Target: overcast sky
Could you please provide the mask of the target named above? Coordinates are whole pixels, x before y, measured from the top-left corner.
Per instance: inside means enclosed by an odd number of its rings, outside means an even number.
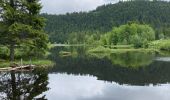
[[[64,14],[68,12],[70,13],[71,12],[76,12],[85,11],[94,10],[95,8],[104,4],[113,3],[120,1],[118,0],[41,0],[41,2],[43,6],[41,13],[57,14]],[[164,1],[170,1],[170,0],[161,0]]]
[[[57,14],[64,14],[68,12],[74,12],[85,11],[94,10],[96,7],[104,4],[113,3],[117,2],[119,0],[41,0],[41,2],[43,6],[42,11],[40,12],[44,13]]]

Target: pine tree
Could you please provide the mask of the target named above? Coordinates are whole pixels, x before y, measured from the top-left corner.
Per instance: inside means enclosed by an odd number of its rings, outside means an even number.
[[[10,61],[14,61],[15,48],[18,47],[23,46],[27,46],[41,50],[45,50],[47,47],[48,37],[43,30],[45,24],[45,20],[44,18],[39,16],[40,11],[42,7],[41,6],[39,2],[39,0],[1,0],[0,3],[0,25],[2,29],[0,29],[0,44],[3,45],[8,46],[10,50]]]

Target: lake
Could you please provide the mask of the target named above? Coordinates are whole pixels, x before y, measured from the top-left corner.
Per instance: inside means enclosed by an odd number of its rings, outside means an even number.
[[[55,62],[55,66],[51,68],[46,69],[40,68],[36,68],[34,71],[0,72],[0,100],[6,100],[10,99],[15,100],[29,100],[33,99],[46,100],[46,99],[51,100],[170,100],[170,56],[161,55],[156,53],[150,52],[136,52],[110,53],[92,53],[90,54],[86,53],[86,48],[78,47],[56,47],[51,50],[51,54],[49,57],[49,59]]]

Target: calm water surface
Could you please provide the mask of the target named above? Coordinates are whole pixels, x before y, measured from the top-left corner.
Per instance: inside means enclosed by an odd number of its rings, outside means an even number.
[[[53,68],[48,69],[36,69],[30,72],[23,71],[17,72],[0,72],[0,99],[5,100],[11,99],[12,100],[26,100],[37,99],[44,100],[42,99],[55,100],[170,100],[170,65],[169,56],[160,56],[154,53],[134,52],[119,53],[105,54],[86,54],[84,49],[80,48],[75,48],[77,49],[67,47],[66,49],[60,48],[55,48],[51,51],[52,53],[49,58],[57,63]],[[67,53],[61,56],[59,53],[60,50],[71,51],[76,53],[69,54]]]

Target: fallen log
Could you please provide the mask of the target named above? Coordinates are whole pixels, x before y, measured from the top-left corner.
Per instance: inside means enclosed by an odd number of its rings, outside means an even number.
[[[9,71],[22,70],[26,70],[24,69],[29,70],[34,69],[35,65],[22,65],[24,66],[12,67],[0,68],[0,71]]]

